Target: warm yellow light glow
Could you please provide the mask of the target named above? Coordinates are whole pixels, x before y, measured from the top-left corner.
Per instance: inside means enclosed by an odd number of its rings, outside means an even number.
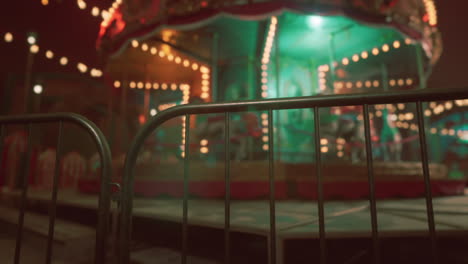
[[[321,152],[323,153],[327,153],[328,151],[328,147],[327,146],[323,146],[322,148],[321,146]]]
[[[328,143],[328,139],[326,138],[321,138],[320,143],[322,145],[327,145]]]
[[[352,56],[352,59],[354,62],[358,62],[359,60],[359,55],[356,54]]]
[[[144,86],[143,82],[139,82],[138,81],[137,86],[138,89],[142,89]]]
[[[115,82],[114,80],[114,86],[115,88],[119,88],[121,85],[120,81],[116,80]]]
[[[194,70],[198,70],[199,66],[197,63],[193,63],[192,65],[192,69]]]
[[[411,78],[407,78],[406,81],[406,83],[408,86],[413,84],[413,80]]]
[[[365,81],[365,86],[369,88],[369,86],[370,88],[372,84],[371,81]]]
[[[349,63],[349,59],[347,58],[343,58],[342,61],[343,66],[344,65],[348,65]]]
[[[174,56],[171,54],[169,54],[167,58],[169,61],[173,61],[174,60]]]
[[[86,65],[82,63],[79,63],[78,62],[77,67],[80,72],[85,73],[87,71],[88,67]]]
[[[136,87],[136,83],[133,81],[131,81],[129,85],[131,89],[137,88]]]
[[[180,57],[176,57],[175,60],[176,64],[180,64],[181,62],[181,58]]]
[[[374,55],[378,55],[379,54],[379,50],[377,48],[373,48],[372,53]]]
[[[367,51],[363,51],[361,54],[361,58],[363,59],[367,59],[368,57],[368,52]]]
[[[45,54],[46,56],[46,58],[51,59],[54,57],[54,53],[52,51],[48,50],[47,50]]]
[[[359,82],[356,82],[356,87],[358,88],[362,88],[363,84],[361,81],[357,81]]]
[[[85,1],[83,0],[77,0],[77,4],[80,9],[85,9],[86,7],[87,6]]]
[[[379,81],[375,80],[374,82],[373,80],[373,85],[374,87],[378,87],[379,85]]]
[[[190,63],[188,60],[184,60],[183,62],[183,66],[186,67],[187,67],[191,64]]]
[[[6,34],[5,32],[4,38],[5,42],[9,42],[8,43],[13,41],[13,37],[12,33],[8,32]]]
[[[384,52],[388,52],[390,48],[388,44],[384,44],[382,47],[382,51]]]
[[[136,40],[132,40],[131,44],[133,48],[137,48],[139,46],[139,42]]]
[[[149,82],[148,81],[145,85],[146,90],[147,89],[151,89],[152,88],[152,84]]]
[[[389,82],[390,86],[395,86],[396,85],[396,81],[393,79],[392,78]]]
[[[149,47],[148,46],[146,43],[144,43],[141,45],[141,49],[144,51],[147,51]]]
[[[64,66],[68,64],[68,61],[67,57],[61,57],[60,60],[60,64]]]
[[[401,45],[399,41],[398,42],[397,40],[393,42],[393,47],[396,49],[400,48]]]
[[[30,48],[30,52],[34,54],[37,54],[39,51],[39,46],[35,44],[33,45],[31,45]]]
[[[49,0],[41,0],[41,4],[45,6],[47,6],[49,4]]]
[[[93,7],[91,11],[92,16],[96,16],[95,17],[99,16],[100,11],[98,7]]]

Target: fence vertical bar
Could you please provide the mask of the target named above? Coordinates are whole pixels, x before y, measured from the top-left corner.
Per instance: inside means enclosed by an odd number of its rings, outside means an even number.
[[[183,212],[182,235],[182,256],[181,260],[182,264],[187,263],[188,233],[188,228],[187,224],[188,220],[188,208],[189,186],[189,169],[190,139],[189,137],[190,115],[186,114],[184,122],[185,122],[185,128],[184,159],[184,178],[183,208]]]
[[[368,176],[369,192],[370,209],[371,217],[372,239],[374,263],[379,264],[380,262],[380,251],[378,235],[378,227],[377,212],[375,192],[375,179],[373,169],[373,162],[372,145],[370,129],[369,105],[364,103],[363,107],[365,142],[366,151],[367,167]]]
[[[60,120],[59,125],[57,142],[56,153],[55,165],[54,172],[53,185],[51,202],[49,210],[49,222],[48,237],[46,253],[46,264],[51,263],[52,251],[53,240],[54,234],[54,230],[56,214],[57,193],[58,191],[58,180],[60,168],[61,146],[61,141],[63,129],[63,122]]]
[[[270,261],[268,262],[271,264],[276,264],[276,225],[275,202],[275,191],[274,168],[274,151],[273,136],[272,138],[273,132],[273,112],[271,108],[268,111],[268,139],[269,150],[268,154],[269,170],[269,198],[270,220],[270,238],[269,240],[270,244],[269,248],[270,252],[269,257]]]
[[[225,264],[230,263],[230,180],[231,182],[230,173],[230,113],[226,111],[225,116]]]
[[[431,187],[429,167],[428,160],[426,139],[424,123],[424,118],[422,108],[422,104],[420,100],[416,102],[417,107],[418,127],[420,143],[421,157],[422,161],[423,175],[425,187],[425,198],[427,211],[428,225],[431,244],[432,255],[433,263],[438,263],[437,245],[435,229],[434,213],[433,209],[432,196],[432,191]]]
[[[30,162],[32,149],[32,125],[30,122],[28,125],[27,154],[26,152],[26,166],[23,172],[21,185],[22,184],[21,202],[20,207],[20,211],[18,219],[18,227],[16,239],[16,244],[14,258],[14,264],[19,264],[21,251],[22,239],[25,212],[28,187],[29,186],[28,182],[30,166]]]
[[[2,166],[3,159],[3,155],[4,149],[3,151],[4,143],[5,130],[5,126],[4,124],[0,124],[0,169]]]
[[[315,151],[316,174],[317,178],[317,184],[318,206],[319,226],[320,260],[321,264],[326,264],[326,243],[325,230],[324,211],[323,180],[323,176],[321,170],[321,146],[320,142],[321,138],[320,133],[320,116],[319,114],[320,108],[316,106],[314,108],[314,115]]]

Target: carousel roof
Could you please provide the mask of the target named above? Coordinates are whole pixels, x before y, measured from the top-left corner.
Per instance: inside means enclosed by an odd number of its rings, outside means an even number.
[[[98,48],[106,54],[113,56],[118,55],[135,39],[144,40],[153,38],[163,40],[162,32],[166,29],[171,29],[183,34],[173,36],[169,42],[181,48],[208,60],[210,56],[211,42],[207,36],[214,33],[220,36],[220,59],[231,58],[252,54],[251,49],[255,49],[263,26],[269,17],[277,15],[280,19],[280,46],[292,57],[312,56],[319,61],[324,60],[328,53],[323,51],[329,49],[329,35],[336,33],[336,57],[340,58],[356,52],[360,52],[393,39],[411,38],[421,44],[433,65],[441,54],[441,42],[437,27],[437,15],[433,0],[371,0],[367,1],[359,0],[323,0],[307,1],[301,0],[279,1],[257,0],[223,1],[195,0],[174,0],[168,1],[146,0],[144,1],[126,1],[125,5],[118,5],[122,1],[117,1],[105,16],[98,41]],[[311,27],[311,16],[320,17],[320,21]]]

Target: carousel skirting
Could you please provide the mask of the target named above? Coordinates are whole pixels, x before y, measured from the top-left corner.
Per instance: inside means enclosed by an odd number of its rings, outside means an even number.
[[[375,190],[377,199],[400,198],[409,198],[424,197],[425,189],[424,181],[420,180],[412,181],[376,181]],[[184,181],[135,180],[134,196],[145,197],[170,197],[179,198],[183,197]],[[338,182],[324,182],[323,187],[324,199],[328,200],[341,199],[359,199],[368,198],[369,190],[368,182],[344,181]],[[296,182],[276,181],[274,186],[276,199],[317,199],[317,182],[313,181],[300,181]],[[245,182],[232,182],[230,186],[230,195],[232,199],[246,200],[251,199],[263,199],[269,197],[269,182],[265,181],[247,181]],[[215,198],[224,199],[225,195],[225,181],[199,181],[189,183],[189,192],[191,197],[217,199]],[[463,194],[465,186],[465,181],[461,180],[431,180],[432,196],[450,196]],[[83,179],[79,181],[79,190],[83,193],[99,193],[99,184],[97,180]]]

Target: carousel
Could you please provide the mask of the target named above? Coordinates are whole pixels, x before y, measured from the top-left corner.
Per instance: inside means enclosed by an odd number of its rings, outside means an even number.
[[[181,104],[354,93],[369,93],[426,88],[426,81],[442,52],[442,42],[437,26],[436,8],[432,0],[344,1],[190,1],[117,1],[105,16],[97,43],[98,49],[105,61],[105,75],[113,90],[112,104],[118,105],[121,122],[117,125],[115,137],[111,142],[117,155],[114,164],[117,179],[122,168],[125,150],[134,131],[127,131],[128,124],[143,123],[160,111]],[[256,199],[268,196],[267,168],[266,157],[270,140],[274,141],[276,196],[280,199],[316,199],[313,133],[314,122],[312,109],[279,111],[274,114],[274,134],[268,139],[268,113],[250,112],[233,115],[231,131],[233,175],[231,194],[234,199]],[[224,125],[222,117],[214,115],[191,116],[190,128],[184,127],[183,117],[168,122],[151,137],[140,156],[135,185],[135,194],[150,197],[165,195],[178,198],[182,195],[183,177],[181,161],[185,154],[183,147],[185,129],[191,130],[191,195],[198,197],[224,198]],[[371,122],[374,166],[377,182],[377,198],[420,197],[424,191],[414,104],[372,105]],[[350,106],[321,109],[321,151],[324,158],[325,198],[355,199],[367,197],[367,188],[362,109]],[[432,102],[427,105],[425,115],[435,138],[444,133],[463,146],[467,131],[462,126],[464,118],[459,119],[449,129],[438,121],[439,109],[460,112],[468,105],[465,99],[451,102]],[[450,177],[451,171],[442,163],[443,157],[436,157],[430,167],[434,195],[452,195],[464,193],[464,177]],[[89,176],[80,180],[79,185],[82,192],[97,192],[97,180],[92,177],[99,169],[98,159],[93,159]],[[429,155],[436,156],[440,151],[434,149]]]

